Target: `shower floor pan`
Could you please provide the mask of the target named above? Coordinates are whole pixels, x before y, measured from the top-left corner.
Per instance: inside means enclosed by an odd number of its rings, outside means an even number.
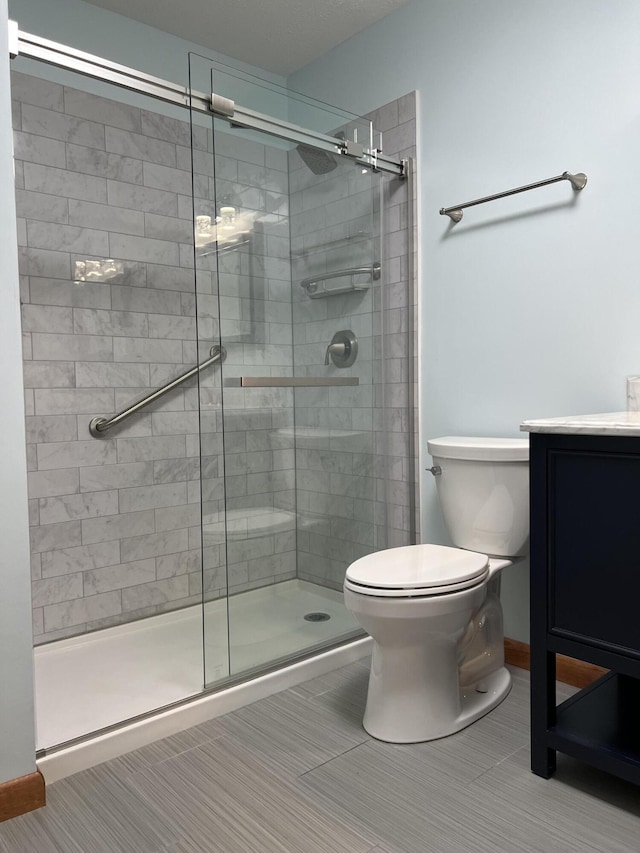
[[[46,749],[199,694],[202,688],[203,658],[201,606],[192,607],[37,647],[34,651],[37,735],[37,749]],[[227,622],[227,598],[205,604],[204,651],[207,683],[212,683],[229,676],[229,660],[234,675],[357,631],[358,627],[344,607],[342,593],[300,580],[292,580],[233,596],[229,600],[229,626]],[[323,621],[304,620],[304,616],[315,612],[327,613],[331,618]]]

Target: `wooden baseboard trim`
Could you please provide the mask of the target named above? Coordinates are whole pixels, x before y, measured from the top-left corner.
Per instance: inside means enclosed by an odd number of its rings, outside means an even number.
[[[30,774],[10,780],[0,784],[0,822],[29,812],[44,806],[46,798],[45,791],[45,782],[41,772],[37,770]]]
[[[556,676],[558,681],[580,688],[587,686],[605,674],[607,670],[592,664],[561,655],[556,655]],[[530,648],[529,644],[505,638],[504,644],[505,648],[505,659],[506,663],[523,669],[530,670]]]

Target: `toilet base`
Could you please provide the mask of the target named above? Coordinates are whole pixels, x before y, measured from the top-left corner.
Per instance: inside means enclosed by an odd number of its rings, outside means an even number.
[[[489,712],[503,701],[511,690],[511,675],[504,666],[482,680],[477,687],[481,687],[482,692],[470,687],[459,694],[459,713],[445,720],[439,714],[435,720],[427,711],[420,720],[415,713],[415,708],[429,709],[429,697],[425,694],[422,702],[414,693],[411,699],[410,719],[403,719],[402,711],[395,702],[393,711],[385,705],[387,698],[384,693],[369,691],[363,723],[364,730],[376,739],[391,743],[414,743],[432,740],[451,735],[465,728]]]

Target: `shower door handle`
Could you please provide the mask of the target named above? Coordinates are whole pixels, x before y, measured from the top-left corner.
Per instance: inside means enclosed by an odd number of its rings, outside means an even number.
[[[261,377],[241,376],[239,380],[240,387],[328,387],[353,386],[359,385],[359,377],[334,378],[330,377]],[[234,380],[228,380],[225,384],[235,384]]]

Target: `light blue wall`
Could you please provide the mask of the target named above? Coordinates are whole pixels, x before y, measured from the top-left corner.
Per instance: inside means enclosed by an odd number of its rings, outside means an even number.
[[[0,338],[3,350],[2,371],[2,404],[0,408],[0,544],[0,783],[35,771],[35,752],[29,539],[27,501],[26,447],[22,374],[20,313],[15,202],[13,191],[13,159],[8,50],[6,29],[7,13],[6,0],[0,0],[0,165],[0,186],[5,187],[0,205],[0,256],[2,260],[2,285],[0,289]]]
[[[429,436],[455,434],[515,436],[524,418],[622,410],[625,406],[625,376],[640,372],[640,199],[635,190],[640,138],[640,4],[633,0],[503,0],[416,0],[290,77],[291,87],[362,113],[416,88],[420,94],[420,118],[421,388],[422,446]],[[439,208],[559,174],[565,170],[587,172],[589,186],[575,197],[566,182],[466,211],[462,223],[452,227]],[[505,633],[517,639],[528,640],[527,565],[504,572]],[[445,541],[432,478],[427,475],[422,486],[424,538]]]

